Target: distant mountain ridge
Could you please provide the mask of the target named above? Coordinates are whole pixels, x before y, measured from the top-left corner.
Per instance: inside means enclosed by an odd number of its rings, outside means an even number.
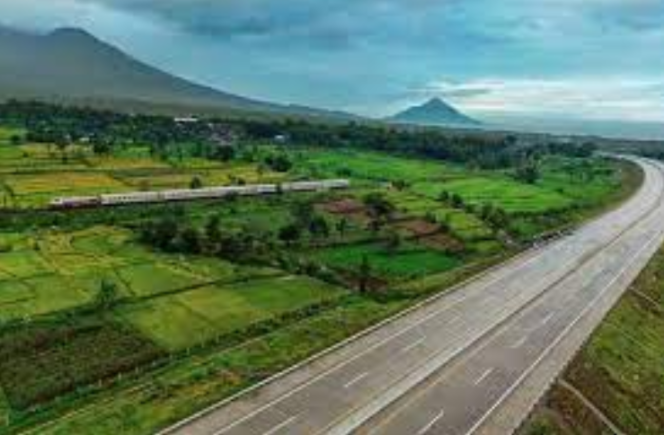
[[[136,59],[117,48],[98,39],[84,30],[73,28],[58,29],[46,34],[34,34],[0,26],[0,99],[21,98],[69,100],[129,101],[157,105],[177,105],[192,107],[286,114],[301,114],[307,116],[322,116],[354,118],[354,115],[294,105],[283,105],[251,99],[224,92],[188,81],[153,67]]]
[[[433,98],[421,105],[409,108],[387,119],[392,122],[420,125],[437,126],[480,126],[480,122],[462,113],[441,99],[439,98]]]

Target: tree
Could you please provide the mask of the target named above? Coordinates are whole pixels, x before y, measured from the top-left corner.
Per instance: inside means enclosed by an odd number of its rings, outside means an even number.
[[[408,183],[404,180],[399,179],[401,180],[396,180],[392,182],[392,186],[397,190],[401,191],[407,188],[408,187]]]
[[[173,242],[179,234],[179,225],[172,217],[165,217],[155,224],[150,235],[149,235],[153,244],[157,247],[163,250],[168,250],[172,249]]]
[[[291,245],[301,239],[302,234],[300,226],[294,223],[282,227],[279,231],[278,236],[280,240],[288,245]]]
[[[315,238],[325,238],[329,237],[330,233],[330,227],[328,221],[324,217],[319,215],[314,215],[309,223],[308,229],[310,234]]]
[[[362,258],[360,265],[358,269],[358,288],[361,293],[367,293],[369,285],[372,275],[372,267],[368,257],[365,253]]]
[[[291,207],[291,214],[296,224],[303,228],[309,228],[312,220],[315,214],[314,208],[311,202],[307,201],[299,201],[294,203]]]
[[[396,209],[396,207],[381,193],[371,193],[364,197],[364,203],[367,208],[369,216],[371,217],[371,222],[370,224],[373,231],[376,232],[381,228],[383,224],[391,218]]]
[[[463,208],[464,204],[464,200],[463,199],[460,195],[456,194],[452,194],[451,198],[450,199],[451,206],[458,209]]]
[[[240,233],[241,234],[223,234],[221,240],[219,252],[220,256],[228,259],[237,260],[247,253],[248,247],[248,241],[244,234]]]
[[[67,162],[67,148],[69,147],[70,143],[70,138],[66,135],[58,135],[58,136],[55,141],[56,148],[57,148],[61,155],[61,158],[63,162]]]
[[[193,190],[200,189],[203,187],[203,183],[202,179],[198,176],[194,176],[191,180],[190,182],[190,186],[188,187]]]
[[[348,219],[346,217],[342,217],[336,224],[336,229],[340,236],[343,238],[347,230],[349,223]]]
[[[392,255],[396,254],[403,244],[403,240],[401,235],[397,232],[393,230],[388,236],[386,240],[386,245],[388,252]]]
[[[491,227],[495,230],[502,230],[509,226],[509,216],[503,209],[499,208],[493,208],[491,213],[488,218],[488,221]]]
[[[534,159],[521,163],[515,172],[514,178],[517,180],[527,184],[535,184],[539,180],[541,176],[539,168],[537,163]]]
[[[217,146],[214,150],[211,157],[216,160],[224,162],[228,162],[232,160],[236,155],[236,151],[234,147],[230,146]]]
[[[95,299],[95,306],[100,309],[107,310],[113,307],[117,302],[119,298],[119,294],[117,284],[113,281],[112,281],[105,278],[101,280],[100,286]]]
[[[199,254],[202,250],[202,244],[201,237],[199,232],[196,228],[192,227],[188,227],[181,232],[179,239],[180,245],[180,249],[185,252],[191,254]]]
[[[277,172],[288,172],[292,168],[293,164],[286,154],[279,154],[277,155],[271,155],[265,158],[265,162],[271,169]]]
[[[217,245],[221,242],[222,236],[220,229],[220,217],[217,215],[211,215],[208,219],[205,225],[204,231],[206,239],[209,245],[213,246],[213,247]]]
[[[480,211],[480,218],[485,221],[488,221],[494,210],[493,211],[494,208],[492,204],[483,204]]]

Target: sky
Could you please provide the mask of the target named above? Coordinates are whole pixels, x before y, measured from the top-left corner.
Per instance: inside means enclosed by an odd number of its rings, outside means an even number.
[[[525,119],[664,122],[664,0],[103,0],[0,0],[0,23],[42,32],[60,26],[80,26],[146,61],[174,73],[230,92],[273,101],[347,110],[370,116],[382,116],[437,95],[472,115],[486,119]]]

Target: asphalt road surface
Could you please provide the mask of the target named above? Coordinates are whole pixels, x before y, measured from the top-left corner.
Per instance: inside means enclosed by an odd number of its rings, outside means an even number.
[[[562,369],[574,341],[582,342],[655,253],[664,239],[664,174],[659,164],[638,159],[645,172],[645,182],[639,192],[619,208],[584,226],[568,236],[520,256],[464,285],[353,341],[260,387],[180,423],[164,432],[198,435],[390,434],[401,435],[494,433],[509,433],[545,390],[548,382]],[[501,412],[511,424],[498,425]]]

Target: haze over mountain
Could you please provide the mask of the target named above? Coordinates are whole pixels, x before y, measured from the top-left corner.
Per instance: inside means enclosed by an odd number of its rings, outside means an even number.
[[[463,126],[467,127],[474,126],[480,126],[480,122],[462,113],[441,99],[439,98],[433,98],[421,105],[409,108],[389,118],[388,120],[394,122],[420,125],[439,126]]]
[[[170,106],[297,114],[312,116],[351,117],[345,113],[320,110],[302,106],[275,104],[246,98],[193,83],[155,68],[134,58],[115,47],[100,40],[83,30],[75,28],[62,28],[46,34],[32,34],[0,26],[0,98],[29,98],[53,100],[130,102]]]

